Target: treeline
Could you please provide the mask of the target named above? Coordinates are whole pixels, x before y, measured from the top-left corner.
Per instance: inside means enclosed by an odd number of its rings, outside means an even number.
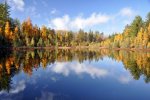
[[[81,29],[77,32],[70,31],[64,30],[57,30],[49,28],[45,26],[39,27],[37,25],[33,25],[31,20],[29,18],[23,22],[21,24],[18,19],[13,19],[10,17],[10,13],[9,9],[10,9],[9,5],[5,2],[4,4],[0,3],[0,47],[49,47],[60,46],[58,47],[65,46],[69,46],[67,47],[76,46],[91,46],[95,47],[118,48],[136,48],[145,49],[150,48],[150,14],[149,12],[147,16],[145,21],[140,16],[136,16],[132,23],[129,25],[127,25],[122,33],[116,33],[112,35],[107,38],[104,38],[104,34],[97,31],[94,32],[90,30],[89,32],[85,32],[85,31]]]
[[[136,16],[132,23],[131,24],[126,26],[123,32],[124,33],[116,33],[108,37],[105,41],[101,42],[101,46],[103,47],[112,48],[132,48],[145,49],[150,48],[150,13],[148,13],[145,21],[144,22],[140,16]]]
[[[9,8],[10,8],[8,4],[5,1],[5,4],[0,4],[0,47],[11,47],[9,46],[16,47],[41,47],[60,46],[78,46],[82,45],[83,46],[87,46],[92,43],[100,43],[103,39],[103,33],[99,33],[98,31],[94,32],[93,31],[85,32],[83,30],[79,30],[78,32],[67,31],[63,30],[56,30],[45,27],[47,26],[42,26],[41,28],[36,25],[33,25],[30,19],[30,18],[21,23],[18,20],[10,18]]]

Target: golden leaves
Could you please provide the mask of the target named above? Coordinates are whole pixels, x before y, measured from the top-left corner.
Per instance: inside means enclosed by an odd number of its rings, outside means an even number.
[[[0,35],[2,32],[2,28],[0,26]]]
[[[10,33],[10,27],[9,22],[6,22],[5,29],[5,37],[8,37]]]
[[[45,40],[47,33],[47,28],[44,26],[43,25],[41,30],[42,38],[44,38]]]
[[[16,33],[14,34],[18,33],[19,30],[18,27],[15,27],[14,33]]]

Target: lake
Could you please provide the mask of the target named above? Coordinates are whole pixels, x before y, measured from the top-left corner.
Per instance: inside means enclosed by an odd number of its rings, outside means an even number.
[[[90,50],[86,49],[76,50],[68,49],[64,50],[63,48],[58,50],[15,50],[17,51],[1,50],[0,53],[0,100],[149,100],[150,98],[150,54],[149,52],[135,51],[137,52],[129,51],[124,51],[122,50],[118,51],[105,49],[99,50]]]

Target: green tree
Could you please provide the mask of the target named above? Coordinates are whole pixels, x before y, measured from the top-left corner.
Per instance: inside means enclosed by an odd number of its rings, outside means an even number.
[[[145,24],[147,28],[150,23],[150,12],[149,12],[146,17],[146,19]]]
[[[132,23],[130,27],[131,28],[129,32],[129,36],[132,37],[136,37],[138,32],[142,26],[143,24],[142,18],[140,16],[136,16]]]
[[[40,38],[37,44],[38,47],[40,47],[44,46],[43,40],[44,39]]]
[[[31,42],[30,46],[31,45],[33,48],[35,46],[35,42],[34,37],[32,37]]]
[[[0,3],[0,27],[4,27],[6,21],[9,21],[10,17],[9,18],[10,14],[9,8],[10,10],[10,8],[8,4],[7,3],[6,1],[4,4]]]

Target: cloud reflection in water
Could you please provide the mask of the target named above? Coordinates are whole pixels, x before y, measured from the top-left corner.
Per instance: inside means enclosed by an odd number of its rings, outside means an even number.
[[[25,81],[23,80],[20,81],[16,83],[18,84],[14,84],[12,88],[10,89],[9,94],[16,94],[22,91],[26,88]],[[0,91],[0,95],[4,94],[8,94],[8,92],[4,91]]]
[[[65,76],[69,76],[69,74],[74,73],[77,75],[86,74],[90,75],[92,78],[97,78],[105,76],[108,74],[108,71],[105,69],[100,68],[84,64],[85,63],[80,64],[82,63],[76,63],[78,62],[74,63],[60,62],[55,63],[53,66],[48,66],[50,71],[60,74],[63,74]]]

